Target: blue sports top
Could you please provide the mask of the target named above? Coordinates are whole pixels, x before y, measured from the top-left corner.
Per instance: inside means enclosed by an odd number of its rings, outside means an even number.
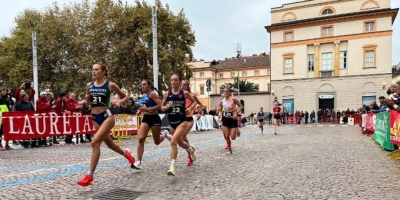
[[[90,83],[89,90],[91,106],[92,107],[110,106],[110,100],[111,92],[109,88],[109,81],[107,81],[101,86],[97,87],[94,85],[94,81]]]
[[[264,113],[260,111],[259,113],[258,111],[258,115],[257,113],[258,117],[264,117]]]
[[[151,91],[148,93],[137,101],[138,105],[141,106],[146,105],[146,107],[155,107],[156,105],[155,101],[152,98],[151,100],[150,94],[154,91]]]

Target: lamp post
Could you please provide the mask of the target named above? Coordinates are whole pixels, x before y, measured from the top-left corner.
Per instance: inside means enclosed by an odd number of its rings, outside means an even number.
[[[387,84],[386,82],[382,82],[382,86],[384,90]]]
[[[237,67],[237,74],[238,72],[237,78],[237,82],[238,96],[239,102],[240,100],[240,93],[239,78],[239,64]],[[241,44],[237,44],[237,48],[236,49],[237,53],[237,57],[236,58],[240,59],[241,55]],[[244,61],[245,63],[245,60]]]

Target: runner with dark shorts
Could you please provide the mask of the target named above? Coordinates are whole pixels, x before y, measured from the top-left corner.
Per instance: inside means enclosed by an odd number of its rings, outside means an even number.
[[[260,107],[260,111],[257,113],[258,121],[258,126],[261,130],[261,133],[263,133],[263,126],[264,116],[263,107]]]
[[[275,135],[277,135],[277,126],[279,126],[280,121],[280,117],[281,109],[278,104],[279,103],[275,103],[275,106],[273,108],[274,124]]]

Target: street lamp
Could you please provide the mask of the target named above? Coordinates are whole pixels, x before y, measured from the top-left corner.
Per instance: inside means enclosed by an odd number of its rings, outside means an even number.
[[[382,82],[383,89],[385,89],[385,88],[387,84],[386,82]]]
[[[239,64],[237,67],[237,74],[238,72],[237,78],[237,82],[238,96],[239,102],[240,100],[240,93],[239,78]],[[237,49],[236,47],[237,54],[236,58],[240,59],[241,55],[241,44],[237,44]],[[244,60],[244,64],[246,62],[245,58]]]

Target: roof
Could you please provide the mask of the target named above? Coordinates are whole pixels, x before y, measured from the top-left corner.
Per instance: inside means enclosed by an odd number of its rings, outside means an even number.
[[[270,65],[270,57],[267,53],[266,55],[261,55],[245,57],[236,58],[232,58],[224,60],[212,62],[210,63],[210,67],[218,70],[225,69],[250,68],[249,67],[271,66]],[[243,61],[246,59],[246,62]]]

